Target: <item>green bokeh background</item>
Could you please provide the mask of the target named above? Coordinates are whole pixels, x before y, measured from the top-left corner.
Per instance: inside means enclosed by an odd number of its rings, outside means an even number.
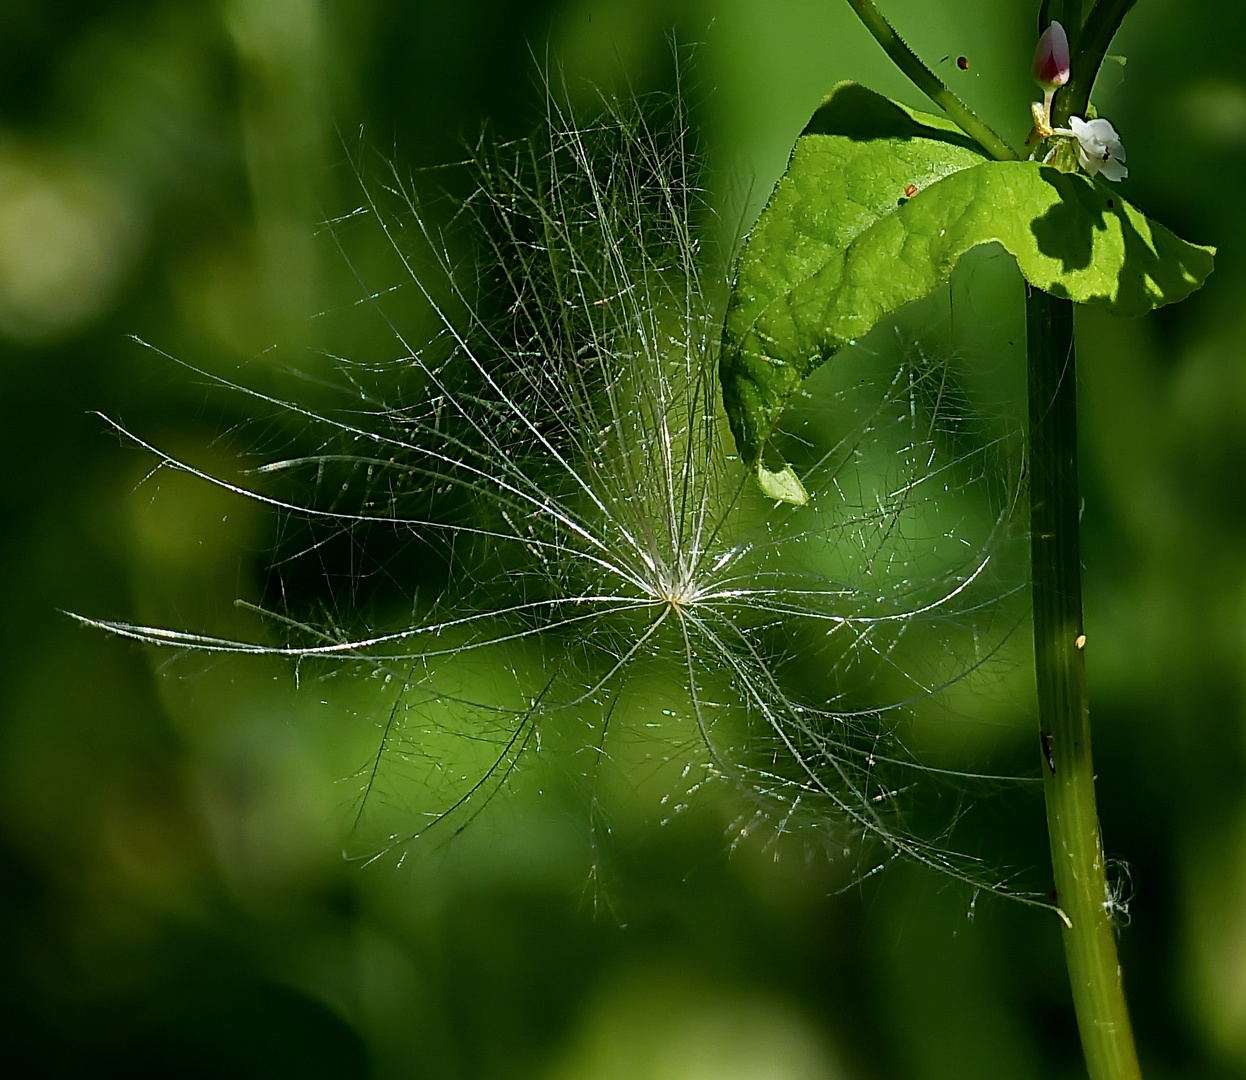
[[[209,370],[268,387],[302,348],[368,349],[339,321],[314,319],[357,288],[320,223],[359,203],[353,160],[379,175],[389,158],[404,172],[457,159],[486,121],[503,136],[525,134],[542,116],[541,70],[561,68],[568,85],[670,89],[672,38],[695,47],[686,76],[722,206],[759,206],[822,92],[849,77],[924,108],[843,4],[827,0],[587,0],[576,2],[341,0],[111,0],[11,0],[0,7],[0,431],[7,466],[0,516],[5,571],[0,736],[0,1062],[8,1075],[648,1078],[1017,1078],[1081,1075],[1055,919],[901,865],[842,892],[852,870],[783,849],[728,845],[712,808],[660,827],[644,782],[617,819],[607,860],[586,859],[578,804],[514,799],[492,819],[427,858],[362,868],[339,858],[353,788],[339,782],[368,743],[364,691],[347,683],[307,690],[279,663],[175,660],[77,626],[63,611],[211,630],[235,626],[234,597],[257,597],[276,525],[256,508],[181,475],[141,483],[151,462],[110,435],[95,409],[205,467],[251,449],[242,406],[128,339],[132,333]],[[1096,99],[1129,148],[1128,198],[1185,238],[1219,246],[1216,274],[1189,302],[1132,323],[1080,312],[1088,647],[1101,811],[1108,852],[1129,862],[1136,892],[1120,949],[1147,1077],[1246,1077],[1246,313],[1246,6],[1141,0],[1119,37]],[[1025,135],[1036,5],[988,0],[894,0],[885,7],[919,52],[1016,145]],[[990,809],[984,831],[998,860],[1044,882],[1041,806],[1026,789]]]

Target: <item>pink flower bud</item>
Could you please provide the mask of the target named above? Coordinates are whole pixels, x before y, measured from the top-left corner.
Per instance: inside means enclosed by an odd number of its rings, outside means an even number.
[[[1048,91],[1053,91],[1064,85],[1068,81],[1070,74],[1070,52],[1068,39],[1065,30],[1059,22],[1053,21],[1040,38],[1034,55],[1033,68],[1034,76],[1039,85]]]

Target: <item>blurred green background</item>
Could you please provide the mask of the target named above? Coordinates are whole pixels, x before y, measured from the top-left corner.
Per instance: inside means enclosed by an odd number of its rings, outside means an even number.
[[[460,158],[486,122],[502,136],[523,135],[542,119],[541,69],[560,66],[569,85],[670,89],[672,38],[695,47],[687,81],[721,205],[760,205],[821,93],[850,77],[924,108],[842,3],[831,0],[631,0],[564,2],[377,0],[7,0],[0,9],[0,425],[7,469],[0,520],[5,572],[0,743],[0,1059],[7,1075],[348,1077],[963,1078],[1081,1075],[1055,919],[900,865],[843,892],[853,869],[746,844],[732,854],[712,813],[661,825],[642,808],[616,822],[608,866],[585,860],[576,806],[510,809],[424,860],[362,868],[339,857],[354,790],[339,782],[362,744],[348,690],[297,692],[288,666],[179,660],[78,627],[63,611],[202,629],[231,625],[234,597],[256,595],[276,527],[260,510],[181,475],[141,483],[152,462],[112,436],[96,410],[206,467],[250,448],[244,406],[128,339],[134,333],[171,354],[262,389],[290,358],[333,337],[314,316],[358,288],[320,223],[359,204],[353,159],[380,175],[388,158],[404,173]],[[1216,274],[1192,300],[1136,323],[1080,312],[1087,624],[1101,811],[1108,852],[1130,864],[1135,892],[1120,948],[1147,1077],[1246,1077],[1246,305],[1246,5],[1140,0],[1119,38],[1096,99],[1129,148],[1128,198],[1187,239],[1219,246]],[[1025,136],[1036,4],[977,0],[892,0],[884,6],[921,54],[1015,143]],[[1026,789],[993,809],[983,829],[994,857],[1045,888],[1040,802]]]

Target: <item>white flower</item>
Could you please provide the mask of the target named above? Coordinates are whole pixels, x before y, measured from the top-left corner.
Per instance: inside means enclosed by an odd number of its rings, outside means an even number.
[[[1126,154],[1118,134],[1108,120],[1101,118],[1086,121],[1074,116],[1069,121],[1076,144],[1080,165],[1091,175],[1102,173],[1107,180],[1117,182],[1128,176],[1128,170],[1124,164]]]

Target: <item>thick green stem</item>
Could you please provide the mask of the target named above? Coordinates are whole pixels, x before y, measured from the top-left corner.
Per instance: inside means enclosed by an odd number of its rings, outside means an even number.
[[[1042,767],[1057,903],[1065,918],[1064,945],[1083,1050],[1091,1080],[1141,1080],[1122,984],[1113,923],[1108,906],[1104,860],[1096,807],[1086,691],[1079,537],[1076,384],[1072,302],[1027,287],[1028,390],[1030,427],[1028,469],[1030,492],[1033,616]]]
[[[897,65],[921,91],[944,110],[953,121],[997,160],[1015,160],[1019,155],[962,101],[925,65],[902,39],[871,0],[847,0],[862,22]]]
[[[1053,121],[1058,126],[1067,126],[1070,115],[1084,116],[1092,88],[1107,50],[1124,17],[1137,0],[1096,0],[1085,21],[1073,40],[1070,80],[1056,96]]]
[[[1036,35],[1036,40],[1045,32],[1052,20],[1061,22],[1069,38],[1070,42],[1074,41],[1081,26],[1081,0],[1042,0],[1039,10]]]
[[[1079,539],[1080,506],[1078,493],[1076,381],[1072,302],[1027,287],[1030,439],[1029,448],[1032,584],[1041,755],[1057,903],[1065,923],[1063,937],[1075,1009],[1089,1080],[1141,1080],[1117,954],[1096,805],[1086,689]],[[1056,99],[1054,122],[1065,127],[1070,115],[1083,114],[1100,64],[1120,22],[1136,0],[1096,0],[1082,27],[1080,0],[1067,0],[1059,6],[1073,41],[1072,78]],[[922,63],[870,0],[849,0],[850,5],[899,68],[992,156],[1003,161],[1018,156]],[[1040,24],[1047,23],[1049,3],[1040,9]]]

